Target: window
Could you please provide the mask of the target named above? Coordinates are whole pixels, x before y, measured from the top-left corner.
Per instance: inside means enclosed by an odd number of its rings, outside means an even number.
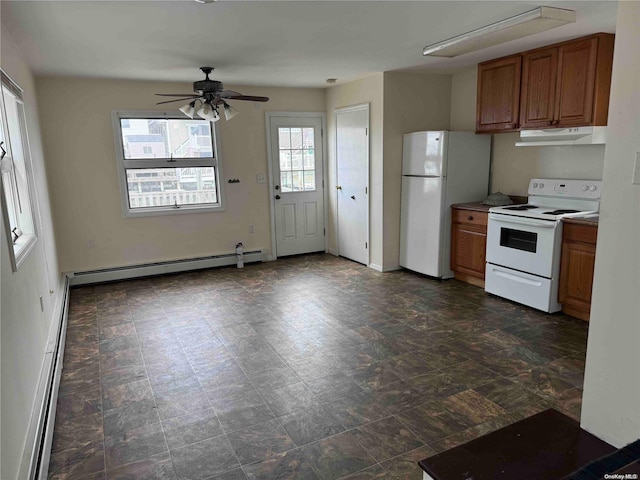
[[[284,127],[278,129],[279,142],[280,180],[282,192],[307,191],[313,191],[316,189],[315,180],[314,128],[294,128]]]
[[[217,135],[216,125],[206,120],[185,118],[178,112],[114,112],[113,118],[116,135],[116,149],[120,171],[123,209],[125,216],[139,216],[223,210],[222,195],[220,181],[220,165],[216,143]]]
[[[1,144],[0,159],[2,182],[2,210],[8,242],[10,246],[10,255],[13,271],[16,271],[34,247],[37,239],[33,208],[30,156],[21,88],[10,79],[4,72],[0,72],[1,78],[0,113],[0,140]]]

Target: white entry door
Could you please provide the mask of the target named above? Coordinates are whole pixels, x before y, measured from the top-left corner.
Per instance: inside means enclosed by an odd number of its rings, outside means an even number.
[[[290,116],[277,116],[269,115],[269,129],[271,150],[272,176],[271,188],[274,205],[275,226],[276,256],[282,256],[325,251],[323,160],[322,117]]]
[[[368,206],[369,138],[368,134],[369,122],[369,105],[363,105],[336,110],[336,173],[338,254],[342,256],[363,264],[368,265],[369,261],[368,244]]]

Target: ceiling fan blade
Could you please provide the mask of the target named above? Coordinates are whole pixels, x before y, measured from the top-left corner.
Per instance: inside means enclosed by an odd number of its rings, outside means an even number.
[[[194,94],[196,93],[182,94],[167,94],[157,93],[154,95],[159,96],[171,96],[190,97],[199,97],[199,95]]]
[[[190,97],[186,98],[182,98],[164,101],[156,103],[156,105],[158,105],[175,102],[183,102],[191,100],[194,98],[200,98],[198,97]]]
[[[234,96],[242,96],[242,94],[238,92],[230,90],[222,90],[218,92],[217,96],[221,98],[228,98]]]
[[[233,96],[227,97],[224,99],[231,100],[242,100],[260,102],[265,102],[270,101],[268,97],[257,96],[239,95],[235,95]]]

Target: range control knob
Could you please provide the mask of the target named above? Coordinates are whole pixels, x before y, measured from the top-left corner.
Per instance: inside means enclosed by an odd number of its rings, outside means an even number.
[[[597,190],[597,186],[595,185],[591,185],[589,188],[589,189],[591,192],[595,192]]]
[[[586,184],[582,186],[582,191],[586,191],[585,192],[589,190],[589,185]]]
[[[533,188],[538,188],[538,183],[536,182],[533,183]]]
[[[544,183],[540,183],[539,186],[539,188],[544,188]]]

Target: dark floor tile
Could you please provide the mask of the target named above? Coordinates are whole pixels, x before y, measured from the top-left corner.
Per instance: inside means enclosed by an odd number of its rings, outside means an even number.
[[[152,389],[156,393],[162,393],[186,387],[195,387],[200,385],[199,381],[190,365],[183,364],[179,364],[172,368],[167,369],[164,365],[155,364],[147,367],[148,376]]]
[[[210,478],[210,480],[247,480],[247,477],[245,473],[242,468],[238,468],[224,473]]]
[[[543,366],[543,368],[549,371],[578,388],[583,388],[584,379],[585,358],[581,354],[580,356],[573,356],[557,359]]]
[[[99,349],[101,354],[111,352],[118,352],[126,350],[135,349],[139,347],[139,344],[137,336],[135,332],[129,335],[118,336],[107,340],[101,341],[99,345]]]
[[[102,412],[102,397],[100,387],[91,389],[58,397],[56,411],[56,419],[60,420]]]
[[[120,434],[130,430],[149,425],[159,423],[159,416],[153,399],[147,399],[131,403],[112,409],[103,412],[104,424],[104,436],[110,436]]]
[[[439,440],[467,428],[471,426],[464,416],[457,414],[446,409],[441,402],[433,401],[405,411],[397,415],[397,418],[408,428],[416,434],[418,438],[428,444]]]
[[[103,471],[105,467],[105,461],[104,444],[103,441],[91,442],[72,448],[51,453],[49,468],[49,478],[78,478],[89,474]]]
[[[144,364],[132,365],[101,371],[100,381],[103,388],[126,384],[147,379],[147,373]]]
[[[87,390],[100,388],[100,367],[99,362],[80,362],[77,364],[67,364],[63,369],[59,387],[59,395],[62,396]]]
[[[402,379],[395,373],[387,362],[382,361],[380,362],[375,362],[371,364],[346,371],[345,373],[352,378],[354,382],[362,388],[373,388],[396,382]]]
[[[162,420],[176,417],[192,413],[210,408],[210,404],[202,388],[198,385],[194,385],[162,392],[154,392],[154,396],[158,412]]]
[[[475,425],[481,423],[489,419],[507,413],[504,409],[487,398],[479,394],[473,390],[466,390],[466,391],[453,395],[441,401],[442,405],[451,412],[460,416],[466,420],[468,424]]]
[[[319,441],[305,446],[301,449],[305,457],[312,466],[317,474],[323,479],[335,479],[361,470],[374,464],[376,462],[357,441],[352,432],[345,432]]]
[[[228,438],[241,464],[244,465],[268,458],[274,454],[279,453],[295,448],[295,444],[277,420],[275,419],[263,423],[254,425],[228,433]]]
[[[155,424],[128,431],[126,433],[105,438],[105,453],[107,470],[126,464],[147,458],[168,450],[160,424]]]
[[[100,366],[101,370],[109,370],[121,367],[136,365],[143,365],[143,360],[140,348],[136,346],[136,347],[124,350],[116,351],[109,351],[100,354]]]
[[[394,383],[385,385],[372,390],[378,402],[384,409],[393,414],[416,406],[425,401],[424,396],[415,389],[408,383],[404,381]]]
[[[259,390],[272,390],[288,386],[301,381],[290,368],[286,366],[283,367],[269,368],[261,371],[248,373],[248,377],[252,385]]]
[[[268,459],[247,465],[243,467],[248,479],[253,480],[313,480],[318,478],[307,460],[305,459],[300,450],[291,450],[286,452],[277,454]]]
[[[403,379],[406,379],[427,373],[436,369],[441,366],[436,356],[431,354],[421,354],[417,355],[413,353],[409,353],[391,357],[385,360],[385,362],[395,374]]]
[[[193,443],[199,442],[206,439],[220,435],[223,431],[219,421],[212,408],[191,414],[166,420],[162,424],[165,436],[169,449],[175,449]]]
[[[353,474],[342,477],[340,477],[340,480],[367,480],[384,479],[388,479],[389,476],[382,466],[376,464],[372,466],[360,471]]]
[[[551,371],[540,368],[536,368],[508,378],[521,386],[547,400],[552,400],[560,396],[563,392],[575,388],[569,383],[562,378]]]
[[[102,415],[98,413],[88,415],[71,417],[66,419],[62,417],[56,420],[52,445],[52,451],[65,450],[79,447],[85,444],[102,440],[104,436],[102,421]]]
[[[176,479],[174,468],[169,452],[165,452],[124,465],[107,471],[107,476],[109,480],[128,480],[132,479],[141,480],[171,480]]]
[[[408,429],[395,417],[389,417],[358,427],[352,431],[356,439],[367,451],[375,459],[380,462],[415,449],[424,445],[424,442],[418,439],[415,434]]]
[[[263,392],[263,396],[268,405],[277,416],[280,416],[300,410],[305,409],[311,406],[321,403],[317,396],[302,383],[298,383],[274,390]]]
[[[326,405],[313,406],[297,412],[280,417],[279,420],[287,432],[298,446],[310,443],[336,434],[344,431],[342,424],[331,413],[330,406]]]
[[[435,454],[435,451],[426,446],[424,446],[390,459],[381,463],[386,475],[382,478],[398,480],[420,479],[423,474],[422,468],[418,466],[418,462]]]
[[[124,384],[120,384],[112,386],[103,386],[102,392],[103,406],[104,410],[109,410],[123,406],[128,404],[145,400],[153,400],[153,394],[148,380],[144,379]]]
[[[348,429],[386,417],[391,414],[380,405],[375,394],[370,390],[350,396],[344,397],[329,404],[333,415],[341,422],[344,427]]]
[[[476,392],[509,411],[535,403],[541,400],[541,398],[520,385],[506,379],[501,379],[473,388]]]
[[[171,454],[176,474],[179,479],[190,480],[200,480],[221,474],[238,468],[240,465],[230,444],[225,435],[218,436],[179,448],[171,450]]]
[[[194,370],[201,384],[205,388],[212,388],[212,389],[242,385],[249,383],[249,380],[234,359],[228,359],[217,364],[201,368],[195,367]]]
[[[313,393],[321,400],[327,402],[346,396],[355,394],[361,392],[362,390],[353,380],[352,378],[342,373],[339,373],[307,381],[306,384]]]

